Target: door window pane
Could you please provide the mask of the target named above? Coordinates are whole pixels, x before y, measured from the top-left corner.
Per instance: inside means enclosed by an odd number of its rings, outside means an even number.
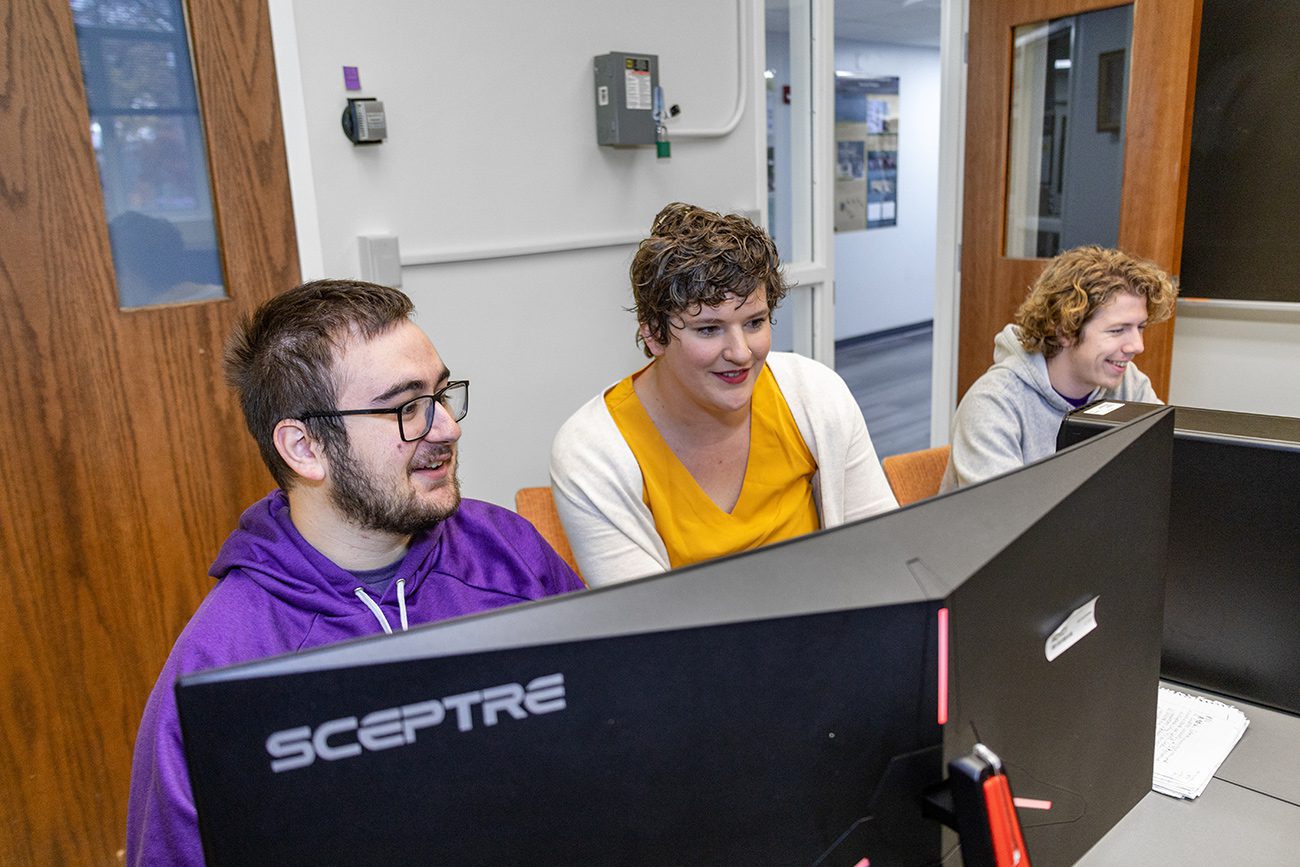
[[[1128,61],[1132,29],[1132,6],[1122,6],[1016,27],[1014,34],[1005,255],[1014,258],[1046,258],[1081,244],[1117,245],[1122,182]]]
[[[770,0],[766,5],[766,53],[768,176],[768,228],[777,244],[782,261],[789,263],[811,261],[813,246],[812,139],[812,99],[813,77],[811,0]]]
[[[182,0],[71,0],[90,116],[91,139],[100,176],[121,306],[127,308],[226,298],[212,209],[209,171]]]
[[[810,264],[813,257],[814,214],[813,193],[813,0],[768,0],[765,6],[768,185],[767,228],[776,243],[781,260],[786,266]],[[813,283],[798,281],[774,317],[773,348],[813,355],[813,291]]]

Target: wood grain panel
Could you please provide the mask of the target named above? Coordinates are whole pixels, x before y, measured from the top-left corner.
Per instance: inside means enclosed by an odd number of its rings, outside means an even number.
[[[0,461],[4,594],[0,601],[0,651],[7,700],[0,709],[0,864],[112,864],[123,844],[131,749],[144,700],[175,637],[211,584],[205,570],[244,507],[272,486],[219,369],[222,343],[238,311],[297,281],[297,259],[265,1],[253,0],[201,5],[191,23],[214,180],[214,198],[230,300],[126,312],[119,311],[71,16],[66,0],[16,0],[5,5],[0,61],[0,390]]]
[[[1012,318],[1029,285],[1038,277],[1047,260],[1007,258],[1004,254],[1008,134],[1012,64],[1012,33],[1015,26],[1115,6],[1114,0],[970,0],[970,21],[958,367],[958,396],[992,363],[992,338]],[[1190,143],[1191,93],[1199,28],[1200,0],[1135,0],[1119,240],[1120,248],[1149,259],[1176,274]],[[1150,329],[1140,364],[1162,397],[1168,394],[1173,322]]]
[[[298,278],[296,239],[291,200],[288,195],[266,196],[268,190],[288,192],[288,177],[283,145],[283,127],[278,105],[268,6],[263,0],[243,0],[237,3],[195,3],[190,10],[197,77],[207,123],[206,129],[212,160],[215,204],[231,295],[238,303],[248,300],[240,296],[249,291],[260,298],[265,293],[289,288]],[[211,33],[219,38],[199,40],[198,34]]]

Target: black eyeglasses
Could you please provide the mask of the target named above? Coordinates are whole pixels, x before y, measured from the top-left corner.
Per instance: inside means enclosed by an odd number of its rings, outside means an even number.
[[[316,418],[346,416],[350,415],[395,414],[398,420],[401,439],[407,442],[419,440],[425,437],[433,425],[437,404],[441,404],[454,421],[459,422],[467,415],[469,402],[468,393],[469,381],[450,381],[445,387],[431,395],[423,395],[412,399],[394,408],[321,411],[306,412],[297,416],[301,420]]]

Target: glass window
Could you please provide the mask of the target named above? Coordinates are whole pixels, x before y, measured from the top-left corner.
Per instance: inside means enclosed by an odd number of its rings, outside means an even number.
[[[100,176],[121,306],[128,308],[226,298],[212,209],[208,163],[182,0],[71,0],[90,116],[91,140]]]
[[[1014,258],[1046,258],[1081,244],[1117,245],[1122,181],[1128,60],[1132,29],[1132,6],[1124,6],[1020,26],[1014,32],[1005,255]]]
[[[766,60],[768,176],[768,229],[776,242],[783,263],[810,261],[813,248],[812,161],[812,0],[770,0],[766,6]]]
[[[775,242],[788,279],[795,285],[774,318],[773,348],[814,354],[813,294],[825,289],[799,267],[813,265],[815,214],[813,190],[814,153],[813,138],[814,39],[814,0],[768,0],[765,8],[768,184],[767,227]]]

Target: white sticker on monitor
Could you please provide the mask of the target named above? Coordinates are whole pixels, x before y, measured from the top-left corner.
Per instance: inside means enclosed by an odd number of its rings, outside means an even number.
[[[1095,596],[1070,614],[1066,619],[1049,637],[1045,645],[1045,654],[1047,661],[1051,662],[1083,638],[1097,627],[1095,607],[1100,596]]]
[[[1081,414],[1094,415],[1106,415],[1124,405],[1122,403],[1107,401],[1088,408],[1081,411]]]

